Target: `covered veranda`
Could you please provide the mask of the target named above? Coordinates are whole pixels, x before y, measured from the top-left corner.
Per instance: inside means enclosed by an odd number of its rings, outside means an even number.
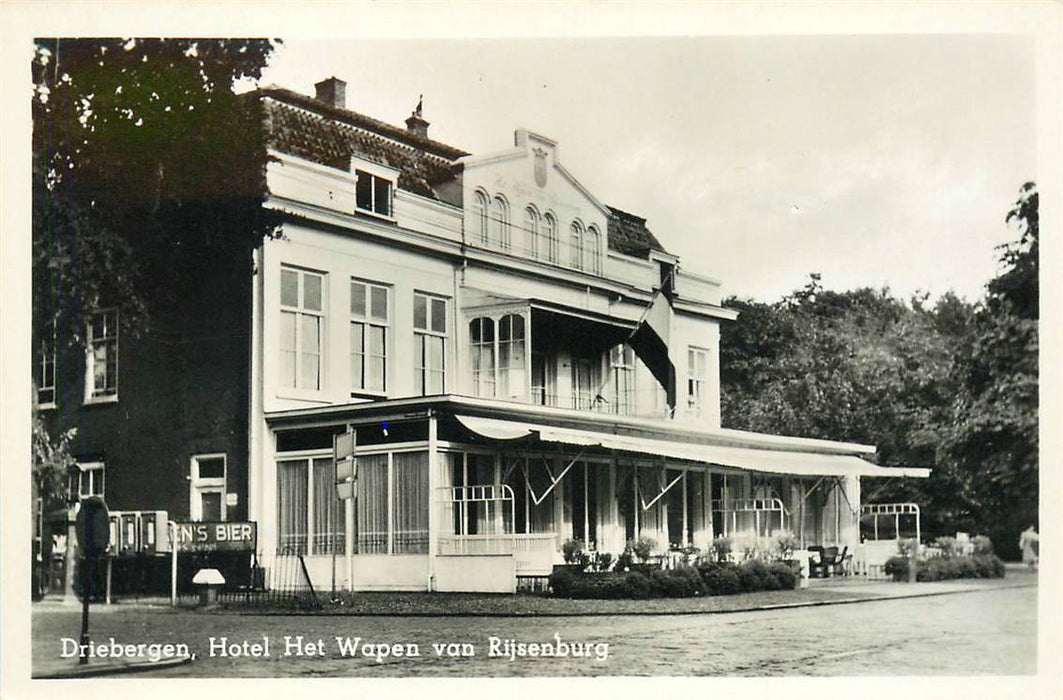
[[[858,545],[861,476],[926,476],[929,470],[882,468],[861,458],[874,452],[874,447],[722,430],[692,430],[654,421],[589,414],[466,397],[444,396],[288,412],[268,418],[282,445],[306,446],[294,437],[299,433],[357,431],[360,474],[355,498],[347,502],[334,527],[341,530],[333,538],[312,529],[321,525],[321,517],[296,511],[295,534],[311,542],[337,542],[351,563],[342,579],[348,588],[416,588],[432,590],[512,590],[519,576],[545,576],[561,559],[566,540],[579,540],[585,552],[619,555],[631,539],[651,538],[659,555],[682,551],[708,553],[718,538],[728,537],[736,553],[784,530],[793,534],[800,547]],[[277,522],[276,547],[291,541],[293,526]],[[284,495],[278,494],[279,521],[285,519]],[[291,461],[281,450],[275,457],[279,465]]]

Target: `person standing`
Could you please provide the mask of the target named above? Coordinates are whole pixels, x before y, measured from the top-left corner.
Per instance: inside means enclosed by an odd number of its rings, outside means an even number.
[[[1022,552],[1023,562],[1031,569],[1035,569],[1038,563],[1039,555],[1039,536],[1032,524],[1020,534],[1019,546]]]

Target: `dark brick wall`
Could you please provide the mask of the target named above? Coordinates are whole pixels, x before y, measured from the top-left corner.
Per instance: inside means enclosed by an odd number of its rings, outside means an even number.
[[[52,428],[77,427],[78,433],[73,445],[74,456],[83,461],[105,462],[105,499],[112,510],[167,510],[171,519],[186,519],[189,514],[191,456],[198,454],[223,453],[227,455],[227,491],[238,493],[239,505],[226,509],[230,520],[246,519],[251,289],[248,269],[235,265],[229,269],[204,269],[203,284],[181,292],[179,310],[152,309],[148,329],[138,338],[121,328],[119,341],[118,402],[84,406],[84,349],[72,346],[61,351],[57,370],[59,395],[57,408],[46,412]]]

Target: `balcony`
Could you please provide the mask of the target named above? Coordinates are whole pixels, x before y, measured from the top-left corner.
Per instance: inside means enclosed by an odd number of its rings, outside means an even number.
[[[464,307],[465,356],[466,364],[461,393],[472,397],[502,400],[545,407],[653,420],[675,420],[692,424],[703,423],[708,417],[708,406],[691,405],[669,406],[665,389],[630,345],[636,323],[548,305],[534,300],[516,300],[501,302],[498,296],[483,299],[488,302]]]

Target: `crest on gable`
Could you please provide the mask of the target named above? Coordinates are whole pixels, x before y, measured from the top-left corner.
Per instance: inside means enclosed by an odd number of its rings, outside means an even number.
[[[547,152],[540,148],[533,149],[534,161],[534,176],[536,184],[540,187],[545,187],[547,180],[547,161],[546,163]]]

